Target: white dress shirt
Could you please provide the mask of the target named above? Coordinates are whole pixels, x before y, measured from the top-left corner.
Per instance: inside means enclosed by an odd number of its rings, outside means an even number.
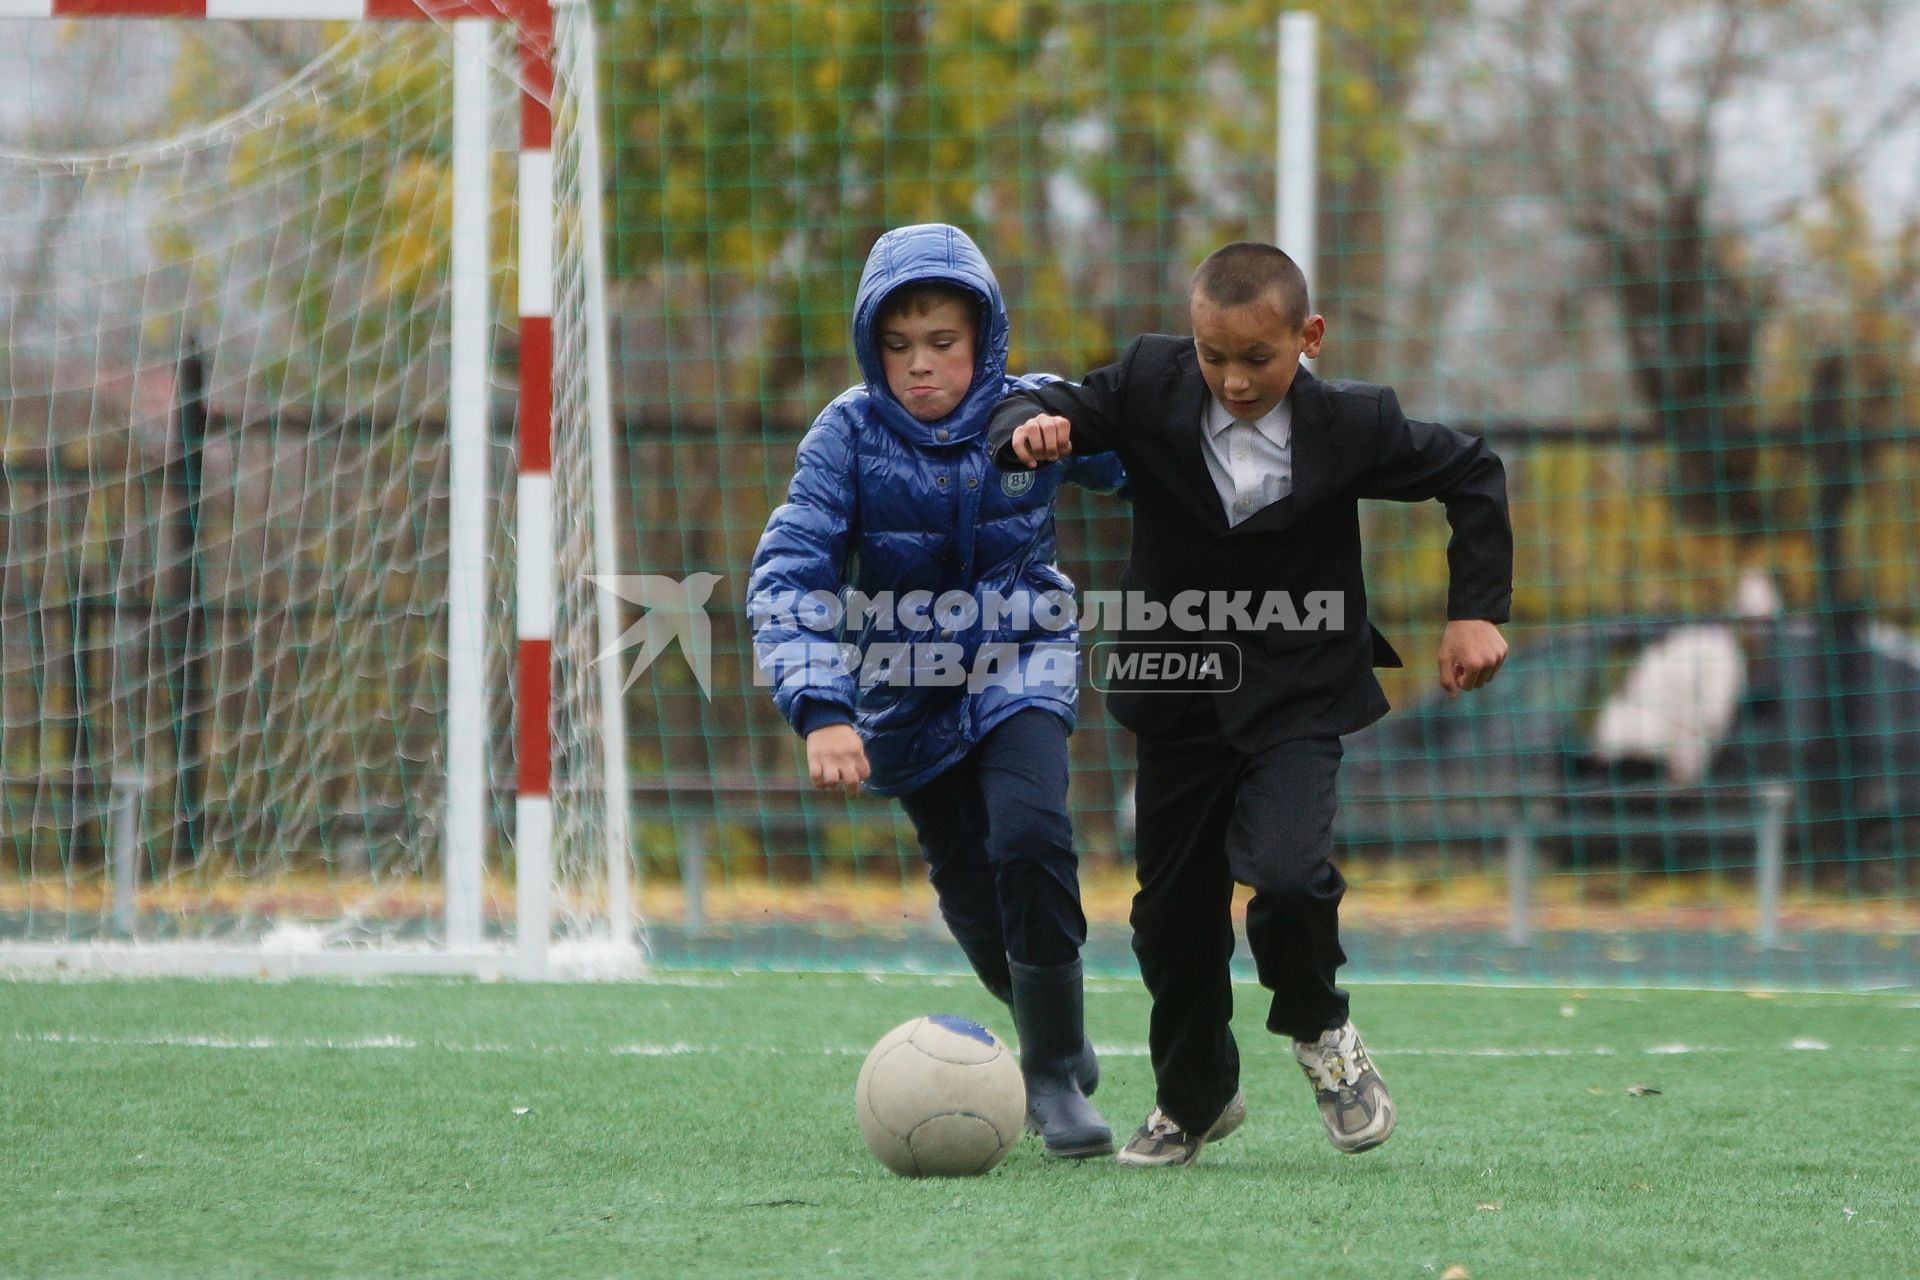
[[[1203,454],[1230,526],[1237,525],[1262,508],[1290,494],[1292,485],[1291,454],[1291,406],[1285,399],[1255,423],[1237,421],[1219,401],[1209,395],[1203,414]]]

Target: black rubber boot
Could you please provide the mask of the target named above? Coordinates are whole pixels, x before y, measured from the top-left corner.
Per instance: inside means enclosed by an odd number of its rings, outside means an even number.
[[[1081,1048],[1073,1066],[1075,1079],[1083,1095],[1091,1099],[1100,1084],[1100,1070],[1097,1055],[1090,1041],[1083,1034]],[[1011,1008],[1013,1003],[1011,990],[988,987],[989,992]]]
[[[1083,1095],[1090,1099],[1095,1093],[1100,1083],[1100,1069],[1096,1052],[1090,1041],[1083,1035],[1081,1050],[1073,1065],[1074,1077]],[[990,992],[1012,1008],[1011,992],[1003,992],[989,988]]]
[[[1032,966],[1010,962],[1015,1020],[1020,1042],[1021,1066],[1026,1086],[1029,1124],[1043,1136],[1046,1156],[1084,1159],[1113,1153],[1112,1131],[1086,1097],[1079,1080],[1083,1057],[1092,1058],[1085,1032],[1081,965],[1076,961],[1064,965]]]
[[[997,931],[991,936],[972,930],[946,913],[943,904],[942,913],[950,931],[987,991],[997,999],[1011,1007],[1013,1002],[1010,963],[1001,945]],[[1075,1077],[1083,1094],[1091,1099],[1100,1083],[1099,1063],[1093,1047],[1083,1036],[1081,1051],[1074,1068]]]
[[[1097,1089],[1100,1079],[1100,1072],[1097,1056],[1091,1043],[1083,1034],[1081,1052],[1075,1064],[1075,1077],[1083,1095],[1088,1098],[1092,1097]]]

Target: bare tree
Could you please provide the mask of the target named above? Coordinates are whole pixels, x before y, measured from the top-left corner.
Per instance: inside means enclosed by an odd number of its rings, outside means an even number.
[[[1920,31],[1920,12],[1911,3],[1845,3],[1840,0],[1488,0],[1452,46],[1429,62],[1426,113],[1435,137],[1420,171],[1445,207],[1430,227],[1437,271],[1452,289],[1471,293],[1478,263],[1497,270],[1495,340],[1580,367],[1600,365],[1572,313],[1595,319],[1628,394],[1612,401],[1653,427],[1670,457],[1669,500],[1681,521],[1749,539],[1778,536],[1785,489],[1812,489],[1805,525],[1815,563],[1821,727],[1797,767],[1849,826],[1842,840],[1857,848],[1875,804],[1857,789],[1873,781],[1844,755],[1871,714],[1868,599],[1846,560],[1845,521],[1883,445],[1896,435],[1903,386],[1916,380],[1910,318],[1918,301],[1910,245],[1920,234],[1920,211],[1861,195],[1920,140],[1920,68],[1898,51]],[[1770,480],[1758,464],[1767,444],[1788,443],[1799,474]],[[1580,398],[1531,408],[1580,417]],[[1858,260],[1896,258],[1893,269],[1861,270]]]
[[[1799,0],[1760,6],[1725,0],[1677,4],[1650,0],[1520,0],[1486,9],[1452,67],[1471,87],[1450,101],[1456,113],[1449,124],[1466,160],[1490,163],[1512,184],[1506,198],[1526,201],[1581,252],[1565,289],[1609,294],[1634,396],[1673,452],[1676,507],[1683,518],[1709,526],[1758,529],[1762,513],[1753,475],[1753,436],[1769,426],[1755,377],[1762,338],[1802,264],[1766,243],[1864,168],[1875,149],[1912,132],[1920,113],[1920,80],[1886,87],[1882,101],[1847,101],[1849,69],[1886,34],[1898,10],[1891,5]],[[1767,175],[1784,190],[1772,198],[1731,188],[1726,179],[1732,138],[1764,136],[1783,120],[1798,127],[1825,107],[1843,124],[1813,157]]]

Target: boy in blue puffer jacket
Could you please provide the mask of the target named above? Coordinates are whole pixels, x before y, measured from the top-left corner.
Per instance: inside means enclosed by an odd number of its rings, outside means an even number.
[[[787,502],[773,511],[755,554],[748,590],[757,657],[781,712],[804,738],[813,784],[898,797],[916,829],[943,917],[987,989],[1013,1007],[1031,1122],[1051,1156],[1078,1158],[1112,1153],[1111,1131],[1088,1101],[1099,1073],[1084,1033],[1080,949],[1086,935],[1067,809],[1068,739],[1077,704],[1077,646],[1068,581],[1055,567],[1054,499],[1064,478],[1103,492],[1121,488],[1125,475],[1111,457],[1014,474],[995,469],[985,440],[989,413],[1004,395],[1046,380],[1007,376],[1008,322],[997,280],[972,239],[951,225],[931,224],[889,230],[872,248],[858,289],[852,337],[864,381],[827,405],[802,441]],[[854,591],[844,645],[835,612],[817,605]]]

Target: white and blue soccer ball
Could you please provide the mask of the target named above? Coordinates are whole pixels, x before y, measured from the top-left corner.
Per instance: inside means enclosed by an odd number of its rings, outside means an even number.
[[[941,1014],[917,1018],[893,1029],[878,1042],[862,1064],[854,1092],[858,1122],[867,1147],[892,1172],[907,1177],[979,1175],[991,1170],[1015,1147],[1023,1131],[1026,1105],[1024,1085],[1015,1053],[984,1026],[959,1016]]]

